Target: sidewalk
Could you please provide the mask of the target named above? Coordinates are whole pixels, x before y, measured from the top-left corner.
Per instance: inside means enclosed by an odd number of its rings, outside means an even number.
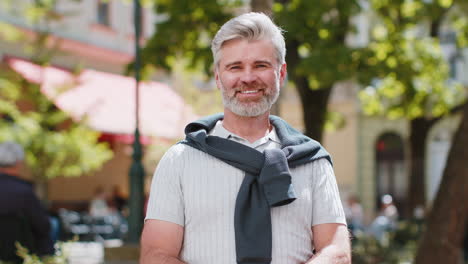
[[[68,259],[68,264],[100,264],[104,263],[104,248],[102,244],[97,242],[68,242],[63,245],[63,251],[65,255]]]
[[[68,256],[68,263],[71,264],[138,264],[139,252],[139,247],[136,245],[123,245],[116,247],[104,247],[103,243],[95,242],[69,242],[64,245],[63,250]]]

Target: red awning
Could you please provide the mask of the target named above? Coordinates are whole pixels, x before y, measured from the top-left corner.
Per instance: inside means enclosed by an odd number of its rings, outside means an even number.
[[[82,120],[93,129],[106,133],[123,134],[132,134],[135,129],[135,80],[129,77],[87,69],[83,70],[80,74],[74,75],[68,71],[55,67],[43,67],[25,60],[10,57],[7,62],[13,69],[30,81],[41,85],[41,91],[52,100],[61,109],[71,115],[74,120]],[[140,82],[140,127],[141,133],[147,136],[151,136],[175,139],[183,137],[183,128],[189,122],[197,118],[190,106],[186,105],[181,97],[165,84],[151,81],[152,82]]]

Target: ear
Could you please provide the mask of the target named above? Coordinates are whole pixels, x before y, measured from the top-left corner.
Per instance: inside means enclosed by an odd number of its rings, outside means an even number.
[[[285,63],[284,62],[281,66],[280,71],[280,79],[281,87],[284,83],[284,81],[286,77],[287,73],[287,64]]]
[[[218,81],[219,77],[219,73],[217,67],[215,67],[214,70],[214,76],[216,81]]]
[[[216,66],[214,70],[214,75],[216,83],[217,88],[220,89],[221,89],[221,85],[220,81],[221,82],[218,69]]]

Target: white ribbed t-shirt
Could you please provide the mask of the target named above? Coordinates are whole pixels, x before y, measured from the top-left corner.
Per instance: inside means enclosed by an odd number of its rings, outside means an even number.
[[[205,153],[184,144],[177,144],[169,149],[159,163],[153,178],[147,210],[146,220],[155,219],[172,222],[184,227],[184,238],[180,258],[185,262],[191,264],[236,264],[236,258],[234,224],[234,212],[236,197],[245,173]],[[272,226],[272,264],[296,264],[303,263],[311,258],[313,247],[312,243],[313,235],[311,229],[313,225],[328,223],[346,223],[333,170],[329,162],[325,158],[291,169],[292,181],[297,198],[292,204],[271,208]],[[280,146],[274,130],[255,143],[253,147],[261,149]],[[228,138],[242,143],[242,139],[224,130],[219,122],[211,134]]]

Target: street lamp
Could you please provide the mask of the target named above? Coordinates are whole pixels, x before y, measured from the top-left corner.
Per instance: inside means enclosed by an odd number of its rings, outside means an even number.
[[[142,158],[143,154],[142,147],[140,140],[139,121],[139,94],[140,72],[140,43],[139,43],[141,32],[141,5],[139,0],[134,0],[134,15],[135,37],[135,56],[134,67],[136,84],[135,91],[135,119],[136,125],[134,135],[132,162],[129,174],[130,178],[130,192],[129,207],[130,213],[128,222],[129,222],[128,242],[133,243],[138,243],[139,241],[143,223],[143,208],[144,198],[143,194],[144,190],[144,169],[142,163]]]

